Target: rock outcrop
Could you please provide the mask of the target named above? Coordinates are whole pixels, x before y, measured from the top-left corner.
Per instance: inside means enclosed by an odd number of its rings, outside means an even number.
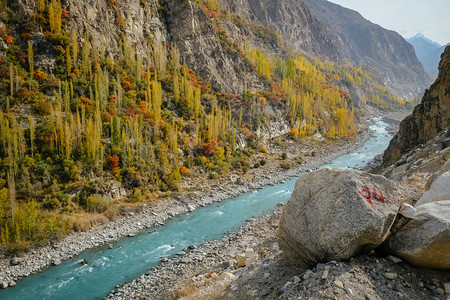
[[[350,61],[355,65],[368,66],[373,67],[380,76],[387,87],[398,96],[410,98],[421,95],[426,88],[428,88],[432,81],[432,77],[424,71],[423,67],[416,56],[413,47],[396,32],[387,30],[365,19],[357,12],[343,7],[325,0],[306,0],[313,14],[320,22],[324,24],[331,36],[333,43],[337,49],[341,58]]]
[[[259,90],[263,89],[263,85],[258,77],[246,59],[237,52],[230,51],[229,46],[226,42],[220,40],[217,34],[216,29],[202,10],[190,0],[182,0],[180,1],[168,1],[167,28],[169,35],[169,41],[175,44],[179,50],[182,58],[186,65],[193,69],[205,80],[211,83],[213,87],[221,91],[225,91],[229,93],[241,93],[244,89],[249,90]],[[241,31],[230,23],[228,29],[231,34]],[[243,38],[237,35],[236,44]]]
[[[389,247],[395,254],[414,265],[427,268],[450,269],[450,200],[442,201],[427,203],[416,207],[415,215],[389,239]]]
[[[400,124],[399,132],[392,139],[388,148],[384,153],[383,160],[383,166],[389,166],[398,160],[401,156],[420,144],[422,144],[433,138],[441,131],[450,126],[450,45],[445,50],[441,57],[441,61],[439,67],[439,76],[429,90],[427,90],[420,104],[416,106],[412,114],[403,120]]]
[[[305,267],[310,267],[318,263],[333,260],[345,260],[359,253],[368,252],[381,244],[386,238],[393,223],[398,210],[400,195],[395,183],[379,175],[374,175],[354,170],[324,169],[302,176],[297,182],[291,198],[283,209],[276,241],[289,259]]]
[[[421,198],[417,201],[416,206],[422,205],[428,203],[447,200],[450,200],[450,171],[448,171],[438,177],[432,184],[429,190],[425,192]]]

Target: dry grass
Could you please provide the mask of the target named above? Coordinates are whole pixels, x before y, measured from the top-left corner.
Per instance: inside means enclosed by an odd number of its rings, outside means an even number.
[[[95,226],[97,226],[105,223],[109,220],[106,216],[99,214],[79,213],[75,215],[74,214],[75,219],[73,223],[73,229],[78,232],[82,231],[86,231]]]

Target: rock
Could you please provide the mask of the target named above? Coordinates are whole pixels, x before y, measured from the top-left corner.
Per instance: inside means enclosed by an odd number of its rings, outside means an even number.
[[[440,132],[450,126],[450,93],[446,92],[450,83],[450,47],[447,46],[441,57],[441,61],[439,65],[439,76],[430,88],[425,93],[420,104],[415,107],[412,114],[404,119],[400,124],[398,132],[390,142],[389,146],[384,153],[383,160],[383,166],[388,167],[394,163],[404,154],[411,150],[418,145],[423,144],[432,139]]]
[[[22,263],[22,259],[18,257],[13,257],[12,259],[11,257],[10,264],[11,265],[13,266],[18,265]]]
[[[313,272],[312,271],[308,269],[309,270],[306,270],[302,277],[303,279],[304,280],[305,280],[311,277],[312,274],[313,276]]]
[[[450,200],[450,171],[448,171],[438,177],[432,184],[429,190],[425,192],[421,198],[417,202],[415,206],[424,205],[422,204],[433,202],[446,200]]]
[[[243,267],[245,266],[249,266],[257,260],[258,256],[258,254],[254,252],[255,251],[251,248],[246,248],[245,253],[238,254],[235,258],[239,266]]]
[[[446,294],[449,294],[450,296],[450,282],[446,283],[444,283],[444,287]]]
[[[246,266],[246,261],[245,254],[243,253],[236,255],[235,260],[237,261],[238,265],[242,267]]]
[[[322,274],[320,281],[323,285],[326,281],[327,281],[329,273],[329,270],[325,270]]]
[[[388,279],[393,280],[397,278],[398,278],[398,274],[396,273],[392,273],[386,272],[388,273],[384,273],[384,277]]]
[[[306,174],[298,179],[294,190],[290,199],[283,209],[277,236],[277,243],[289,259],[305,267],[310,267],[322,262],[333,260],[345,260],[359,253],[368,253],[383,242],[387,236],[396,216],[399,206],[400,194],[394,182],[378,175],[374,175],[354,170],[322,169],[321,170]]]
[[[236,276],[231,273],[227,272],[223,272],[219,277],[220,280],[233,281],[238,277]]]
[[[450,269],[450,200],[427,203],[416,207],[416,214],[410,221],[391,236],[388,243],[391,250],[398,256],[412,264],[420,267],[444,269]]]
[[[337,280],[334,281],[334,286],[340,289],[343,289],[344,288],[344,284],[341,282],[343,281]]]
[[[52,265],[56,266],[61,264],[61,261],[59,259],[55,259],[53,260],[52,261]]]
[[[246,295],[247,296],[250,298],[256,298],[258,294],[258,291],[256,290],[251,290],[247,292]]]
[[[246,248],[245,251],[245,256],[246,258],[254,256],[255,253],[253,249],[251,248]]]
[[[413,218],[415,215],[416,211],[414,207],[406,203],[403,203],[400,208],[398,213],[403,216],[409,218]]]
[[[442,295],[446,294],[445,293],[444,289],[440,288],[437,288],[437,290],[438,294],[442,296]]]
[[[4,289],[8,288],[9,284],[5,281],[4,280],[1,284],[2,289]]]
[[[179,261],[182,263],[187,264],[192,262],[192,259],[188,257],[184,257],[186,258],[183,258]]]
[[[244,185],[245,183],[245,179],[241,177],[239,177],[235,180],[235,184],[240,185]]]
[[[402,262],[402,259],[399,258],[395,256],[389,255],[388,257],[391,261],[395,263],[399,263]]]

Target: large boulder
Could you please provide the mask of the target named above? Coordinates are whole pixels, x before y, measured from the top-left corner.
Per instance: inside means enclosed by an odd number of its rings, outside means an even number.
[[[389,247],[396,255],[417,266],[429,268],[450,269],[450,200],[442,201],[426,203],[416,207],[415,216],[389,238]]]
[[[394,182],[378,175],[374,175],[354,170],[323,169],[303,176],[297,180],[292,196],[288,203],[284,206],[277,235],[277,241],[279,246],[290,260],[305,267],[309,267],[321,262],[332,260],[345,260],[357,254],[368,252],[381,244],[386,238],[393,223],[397,213],[401,196]]]
[[[447,200],[450,200],[450,171],[447,171],[438,177],[432,184],[429,190],[425,192],[422,196],[417,202],[415,206],[417,206],[432,202]]]

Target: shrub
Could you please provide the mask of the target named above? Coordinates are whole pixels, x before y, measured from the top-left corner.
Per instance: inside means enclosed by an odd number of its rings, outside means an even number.
[[[102,196],[98,194],[92,194],[87,198],[86,203],[86,209],[88,212],[95,213],[101,213],[106,211],[109,207],[111,203],[111,202]]]
[[[190,169],[185,166],[183,166],[180,171],[183,176],[191,176],[192,173]]]
[[[293,138],[297,138],[299,134],[299,133],[297,128],[292,128],[289,132],[288,134]]]
[[[262,153],[266,153],[268,150],[266,147],[262,147],[261,150]]]
[[[52,210],[61,207],[61,205],[60,201],[56,198],[49,198],[51,199],[47,199],[42,205],[43,208],[45,209]]]
[[[281,162],[280,164],[281,168],[286,169],[286,170],[291,168],[291,164],[288,162]]]
[[[288,159],[287,158],[287,153],[283,152],[281,155],[281,158],[284,160]]]
[[[52,105],[44,99],[40,99],[36,101],[33,106],[34,110],[39,114],[43,116],[43,115],[47,115],[51,113],[52,109]]]
[[[246,174],[248,171],[248,167],[246,166],[242,166],[241,169],[244,174]]]
[[[259,162],[260,165],[263,166],[268,162],[264,159],[261,159]]]

